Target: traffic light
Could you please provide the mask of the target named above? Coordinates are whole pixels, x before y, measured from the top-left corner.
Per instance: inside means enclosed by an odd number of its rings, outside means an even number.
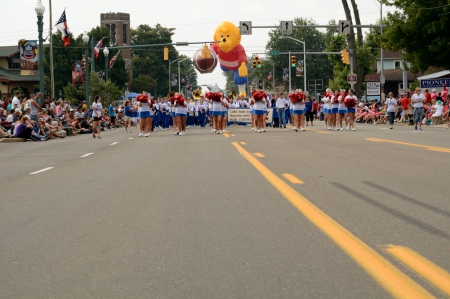
[[[168,47],[164,47],[164,58],[165,62],[167,60],[169,60],[169,51]]]
[[[261,59],[257,56],[257,67],[260,68],[261,68],[261,63],[262,63]]]
[[[258,56],[255,56],[252,63],[253,68],[256,68],[258,63],[258,58],[259,60]]]
[[[297,56],[293,55],[291,57],[291,65],[292,67],[296,67],[296,57]]]
[[[350,65],[350,60],[349,53],[347,49],[344,49],[340,51],[341,53],[341,59],[344,64]]]
[[[84,72],[86,68],[86,59],[84,55],[82,57],[82,68]]]

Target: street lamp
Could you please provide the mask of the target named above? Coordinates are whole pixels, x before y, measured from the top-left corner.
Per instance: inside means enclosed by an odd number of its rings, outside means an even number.
[[[35,8],[35,11],[37,15],[38,20],[37,25],[38,23],[39,43],[39,47],[38,51],[39,59],[39,85],[40,93],[41,91],[44,95],[44,78],[43,57],[43,41],[44,41],[42,36],[43,32],[43,16],[45,11],[45,7],[43,5],[40,0],[39,0]]]
[[[88,62],[89,64],[88,49],[89,37],[85,31],[82,37],[83,42],[85,46],[84,48],[85,50],[86,65],[85,70],[85,78],[86,94],[86,98],[87,106],[90,107],[90,103],[89,86],[89,73]]]
[[[190,58],[185,58],[178,61],[178,93],[180,93],[181,89],[181,85],[180,70],[180,63]]]
[[[109,73],[108,69],[109,69],[108,63],[108,59],[109,51],[107,47],[105,47],[103,51],[103,53],[105,57],[105,82],[109,81],[108,80],[108,71]]]
[[[304,77],[304,90],[305,92],[307,88],[306,81],[306,55],[305,46],[306,48],[305,42],[291,37],[289,36],[280,36],[280,38],[288,38],[303,44],[303,56]],[[291,67],[289,67],[289,93],[291,90]],[[289,65],[290,63],[291,55],[289,55]]]
[[[178,58],[180,59],[177,59],[171,62],[169,58],[168,62],[169,60],[169,94],[171,90],[171,64],[172,64],[182,59],[183,58]]]

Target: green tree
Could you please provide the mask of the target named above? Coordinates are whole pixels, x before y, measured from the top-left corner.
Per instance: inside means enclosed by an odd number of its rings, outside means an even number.
[[[125,62],[120,53],[117,59],[114,64],[113,68],[109,70],[109,77],[120,89],[124,89],[126,84],[129,80],[129,75],[125,67]],[[114,38],[110,34],[109,30],[105,27],[97,26],[91,30],[88,34],[89,38],[94,40],[94,44],[97,44],[103,37],[104,39],[102,47],[109,47],[108,62],[108,68],[109,66],[109,62],[112,58],[119,50],[117,49],[110,49],[110,42],[115,43]],[[95,70],[105,70],[105,57],[102,50],[99,53],[98,57],[95,61]],[[91,52],[90,56],[91,55],[93,57]]]
[[[326,55],[306,55],[306,63],[307,79],[323,79],[326,83],[331,77],[333,72],[332,67],[328,60]],[[314,28],[304,28],[300,29],[294,29],[291,37],[306,42],[306,52],[320,52],[325,50],[325,46],[327,39],[327,35]],[[302,44],[290,39],[284,39],[280,38],[282,35],[280,29],[275,29],[269,32],[269,40],[266,46],[266,51],[278,51],[285,52],[289,51],[298,52],[302,52],[304,48]],[[277,85],[284,82],[282,78],[283,70],[285,68],[290,67],[290,58],[285,55],[272,56],[271,59],[275,64],[275,81]],[[295,77],[295,70],[292,79],[292,88],[305,88],[303,85],[303,77]],[[294,21],[295,25],[315,25],[316,23],[312,19],[296,18]],[[296,55],[298,60],[303,60],[303,55]],[[270,63],[267,66],[267,72],[270,67]],[[289,86],[286,83],[286,88]]]
[[[433,1],[423,0],[383,0],[383,3],[397,8],[396,11],[387,15],[387,27],[383,32],[382,43],[383,41],[383,47],[393,51],[406,52],[402,55],[406,61],[411,62],[413,71],[425,70],[432,66],[450,69],[450,36],[447,29],[450,28],[450,6],[448,0],[437,0]]]
[[[148,92],[154,95],[156,90],[157,84],[156,80],[154,78],[147,74],[142,74],[135,78],[134,77],[133,84],[133,89],[137,92],[147,91]]]
[[[163,95],[167,94],[169,87],[168,61],[164,61],[163,53],[164,46],[156,46],[158,47],[140,48],[132,49],[133,76],[138,79],[142,75],[148,75],[156,81],[156,85],[154,93],[158,95]],[[154,27],[150,27],[149,25],[143,24],[134,29],[131,30],[131,44],[136,45],[159,44],[172,43],[172,39],[175,29],[173,28],[166,28],[158,24]],[[173,46],[168,46],[169,50],[169,58],[172,62],[179,57],[178,53]],[[174,72],[173,66],[170,72]]]
[[[70,34],[71,42],[70,46],[64,47],[61,37],[61,32],[58,31],[52,35],[53,41],[53,58],[54,66],[53,68],[55,84],[55,91],[62,90],[65,85],[69,82],[71,82],[72,68],[72,62],[76,60],[81,60],[83,52],[83,43],[80,35],[75,39],[72,34]],[[50,47],[44,47],[44,59],[45,89],[48,93],[51,89],[50,74]]]

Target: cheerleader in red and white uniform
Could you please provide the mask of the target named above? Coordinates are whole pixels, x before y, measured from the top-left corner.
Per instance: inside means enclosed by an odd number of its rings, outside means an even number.
[[[254,102],[253,109],[254,107],[255,123],[256,128],[255,132],[260,133],[264,132],[263,131],[264,113],[265,113],[264,108],[266,104],[266,99],[267,95],[263,92],[253,91],[252,94],[252,98]]]
[[[356,108],[358,101],[357,97],[354,94],[353,88],[348,90],[348,94],[345,98],[345,100],[344,102],[347,108],[347,112],[349,117],[350,117],[350,127],[351,125],[353,131],[355,131],[354,123]],[[349,130],[349,126],[347,126],[347,130]]]
[[[223,97],[222,100],[222,124],[223,132],[227,132],[227,114],[229,106],[229,101],[227,98]]]
[[[345,91],[346,90],[341,90],[341,93],[338,98],[338,104],[339,102],[338,111],[338,122],[337,126],[338,126],[340,131],[344,130],[343,129],[343,118],[345,121],[345,126],[348,127],[348,116],[347,109],[344,102],[347,95]]]

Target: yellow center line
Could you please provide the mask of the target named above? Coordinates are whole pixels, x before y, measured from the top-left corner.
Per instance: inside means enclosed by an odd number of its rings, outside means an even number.
[[[411,249],[403,246],[387,245],[385,250],[418,274],[445,293],[450,296],[450,274],[443,269],[428,260]]]
[[[304,129],[307,131],[311,131],[323,134],[329,134],[333,132],[322,131],[313,129],[306,128],[308,129]]]
[[[223,136],[227,138],[228,138],[231,136],[227,133],[223,133]]]
[[[374,138],[368,138],[365,140],[375,142],[382,142],[398,144],[403,145],[411,146],[415,147],[424,148],[430,150],[438,151],[443,152],[450,152],[450,148],[445,148],[430,146],[418,144],[403,142],[393,140],[389,140]]]
[[[231,134],[232,137],[236,136],[234,135],[236,134]]]
[[[292,183],[295,184],[304,184],[304,182],[303,181],[299,179],[295,176],[291,174],[282,174],[284,177]]]
[[[332,240],[353,259],[370,275],[395,298],[433,298],[433,296],[374,250],[306,199],[271,171],[236,142],[232,142],[238,151],[287,199],[306,217]]]
[[[255,156],[260,157],[260,158],[265,157],[262,153],[254,153]]]
[[[240,144],[245,145],[246,145],[246,142],[240,142]]]

